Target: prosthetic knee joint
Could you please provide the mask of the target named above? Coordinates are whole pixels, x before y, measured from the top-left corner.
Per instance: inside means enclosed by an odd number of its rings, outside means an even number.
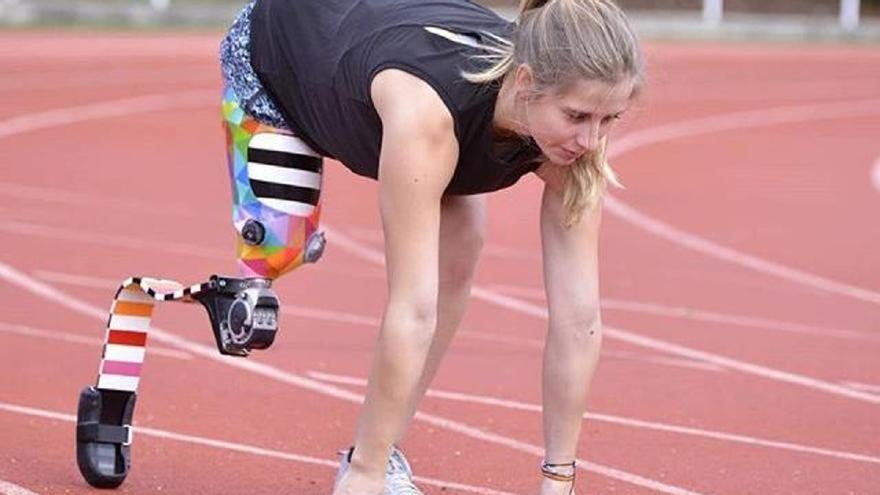
[[[97,383],[82,390],[79,400],[76,438],[78,467],[86,481],[95,487],[114,488],[122,484],[130,470],[133,414],[153,308],[157,301],[198,302],[206,309],[220,354],[244,357],[253,349],[266,349],[272,345],[279,327],[279,301],[271,286],[273,280],[303,264],[317,261],[325,248],[324,235],[318,231],[323,158],[289,132],[261,124],[243,112],[232,90],[227,90],[223,106],[233,198],[233,222],[237,232],[238,263],[242,278],[214,275],[206,282],[186,287],[174,281],[149,278],[131,278],[123,282],[116,295],[111,311]]]

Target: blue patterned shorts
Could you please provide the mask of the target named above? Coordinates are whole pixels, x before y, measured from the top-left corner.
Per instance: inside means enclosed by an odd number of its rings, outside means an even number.
[[[238,98],[240,107],[259,122],[280,129],[289,130],[290,126],[286,123],[274,101],[270,97],[260,82],[251,65],[250,48],[250,15],[255,3],[251,1],[240,13],[233,23],[220,46],[220,60],[224,84],[228,88],[232,89]]]

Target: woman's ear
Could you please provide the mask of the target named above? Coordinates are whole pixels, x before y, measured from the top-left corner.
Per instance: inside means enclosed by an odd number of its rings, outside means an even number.
[[[535,85],[533,70],[528,64],[523,63],[516,66],[514,79],[515,85],[515,95],[519,98],[527,99],[534,91]]]

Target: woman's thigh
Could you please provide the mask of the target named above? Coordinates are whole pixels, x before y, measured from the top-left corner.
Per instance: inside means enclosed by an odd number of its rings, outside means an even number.
[[[441,207],[440,244],[440,267],[441,284],[468,284],[471,278],[485,238],[486,222],[486,195],[469,195],[467,196],[444,196]]]

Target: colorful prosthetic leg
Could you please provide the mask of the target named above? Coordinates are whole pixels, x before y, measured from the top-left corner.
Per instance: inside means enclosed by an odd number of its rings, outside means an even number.
[[[174,282],[146,279],[127,279],[118,290],[110,312],[103,353],[96,386],[86,387],[80,394],[76,432],[77,462],[81,473],[89,484],[101,488],[115,488],[122,484],[130,467],[130,447],[132,439],[132,421],[137,389],[145,354],[147,337],[155,300],[164,300],[164,295],[181,290],[181,298],[188,297],[193,289],[188,289],[184,295],[180,285]]]
[[[322,158],[290,132],[261,124],[243,112],[234,93],[228,89],[224,94],[223,115],[228,147],[228,164],[233,188],[233,223],[238,233],[237,250],[240,271],[245,278],[231,278],[214,275],[208,282],[186,287],[174,281],[149,278],[129,278],[118,289],[111,311],[97,383],[82,390],[79,401],[76,439],[78,467],[87,482],[98,488],[116,488],[124,482],[131,465],[132,420],[153,308],[156,301],[200,302],[208,312],[218,350],[226,355],[247,356],[252,349],[266,349],[273,343],[278,327],[279,300],[271,288],[272,280],[304,263],[317,261],[323,252],[325,241],[322,233],[317,231],[320,212],[320,194],[322,175]]]
[[[317,261],[323,251],[325,242],[322,232],[317,231],[320,214],[320,192],[322,176],[322,157],[301,140],[288,131],[261,124],[243,111],[232,89],[228,87],[224,93],[223,114],[227,136],[229,170],[233,187],[233,222],[239,234],[238,245],[239,266],[243,276],[274,279],[304,263]]]
[[[153,309],[156,301],[199,302],[205,307],[211,320],[218,349],[224,355],[246,356],[252,348],[265,349],[273,343],[278,327],[278,299],[270,288],[271,282],[265,279],[239,279],[219,277],[215,275],[208,282],[186,287],[174,281],[145,278],[131,278],[125,281],[117,292],[109,318],[101,364],[96,385],[87,387],[80,394],[77,425],[77,461],[80,471],[90,485],[103,488],[116,488],[124,481],[130,467],[131,425]]]

